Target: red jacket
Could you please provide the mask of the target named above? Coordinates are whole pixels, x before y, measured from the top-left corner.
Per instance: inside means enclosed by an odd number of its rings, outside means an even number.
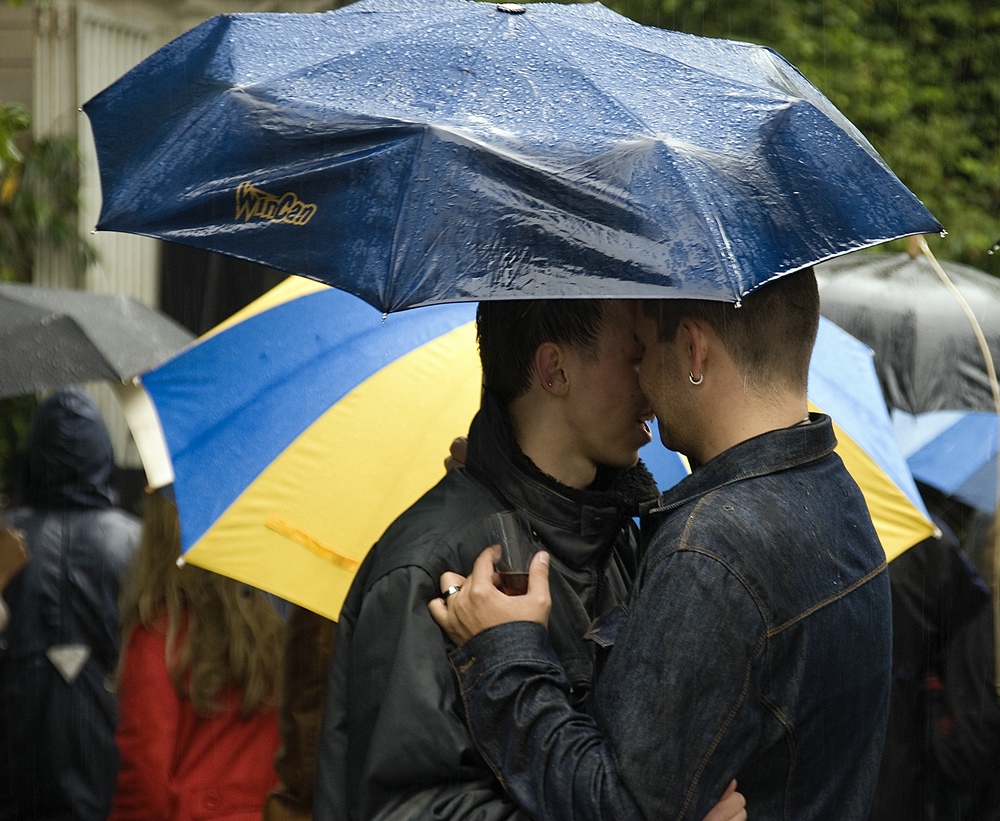
[[[207,719],[198,715],[190,701],[178,695],[166,668],[166,616],[151,631],[138,624],[130,635],[125,651],[120,687],[120,713],[116,736],[121,762],[110,821],[185,821],[199,819],[259,820],[266,795],[278,783],[272,763],[280,742],[275,709],[244,718],[239,713],[240,696],[234,687],[224,691],[220,699],[224,709]]]

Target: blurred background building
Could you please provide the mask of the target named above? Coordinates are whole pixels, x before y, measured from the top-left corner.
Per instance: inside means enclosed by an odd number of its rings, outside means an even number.
[[[101,195],[97,164],[88,118],[79,109],[84,102],[167,42],[214,15],[235,12],[307,12],[328,10],[344,4],[335,0],[177,0],[43,0],[15,2],[0,0],[0,102],[20,104],[30,116],[32,137],[64,136],[76,140],[81,157],[79,231],[97,250],[97,261],[82,270],[70,260],[70,253],[37,249],[31,280],[38,285],[129,295],[160,309],[197,334],[221,321],[283,278],[283,274],[245,262],[132,235],[92,232],[100,210]],[[102,386],[91,387],[110,428],[119,466],[136,474],[135,481],[141,482],[140,461],[112,392]]]

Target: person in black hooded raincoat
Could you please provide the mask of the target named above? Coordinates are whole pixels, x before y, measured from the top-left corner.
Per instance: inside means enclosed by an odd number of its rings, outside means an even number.
[[[112,679],[119,653],[118,592],[137,547],[141,525],[136,518],[116,508],[112,480],[114,464],[110,438],[94,402],[78,388],[66,388],[40,403],[31,423],[23,507],[10,512],[7,523],[23,532],[31,559],[5,590],[11,618],[0,640],[0,820],[20,819],[104,819],[110,810],[119,759],[115,745],[116,701]]]

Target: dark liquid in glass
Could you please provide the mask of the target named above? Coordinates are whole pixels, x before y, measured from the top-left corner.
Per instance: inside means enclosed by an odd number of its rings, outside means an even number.
[[[528,587],[528,578],[529,574],[526,572],[514,572],[500,571],[498,588],[505,594],[509,596],[516,596],[526,594]]]

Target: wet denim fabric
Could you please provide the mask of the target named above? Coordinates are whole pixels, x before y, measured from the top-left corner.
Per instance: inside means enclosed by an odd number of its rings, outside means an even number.
[[[594,624],[593,639],[610,650],[595,689],[592,716],[573,711],[566,697],[568,686],[542,626],[516,622],[487,630],[451,653],[477,746],[519,804],[535,819],[701,819],[736,776],[753,820],[866,819],[879,767],[890,691],[891,611],[885,559],[860,492],[833,450],[835,439],[830,418],[816,414],[809,425],[774,431],[739,444],[704,465],[659,500],[642,521],[649,546],[627,604]]]

